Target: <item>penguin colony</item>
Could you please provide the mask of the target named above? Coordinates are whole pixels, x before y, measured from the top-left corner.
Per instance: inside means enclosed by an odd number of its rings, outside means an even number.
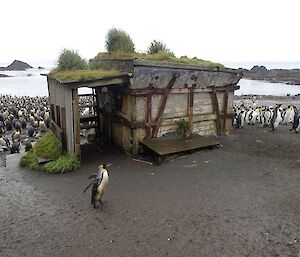
[[[32,142],[39,138],[46,132],[48,125],[48,119],[50,116],[50,109],[48,105],[48,97],[28,97],[26,96],[20,97],[5,95],[0,95],[0,152],[5,151],[10,151],[11,153],[15,153],[19,152],[22,145],[25,147],[25,151],[31,150]]]
[[[11,153],[15,153],[19,152],[21,147],[25,147],[25,151],[31,150],[31,143],[42,136],[46,131],[48,127],[48,119],[51,114],[50,108],[48,102],[48,97],[40,97],[42,96],[33,97],[25,96],[19,97],[7,95],[0,95],[0,152],[5,151],[10,151]],[[81,110],[81,115],[90,115],[92,112],[93,98],[89,96],[79,98],[79,103],[84,107],[79,109]]]
[[[297,133],[300,131],[300,110],[295,106],[289,105],[284,108],[283,109],[282,104],[278,104],[274,107],[272,106],[250,107],[246,108],[243,104],[240,106],[234,106],[234,115],[232,125],[236,128],[243,128],[244,124],[253,125],[258,124],[263,127],[270,127],[274,131],[280,124],[285,125],[291,125],[290,131],[293,131]]]

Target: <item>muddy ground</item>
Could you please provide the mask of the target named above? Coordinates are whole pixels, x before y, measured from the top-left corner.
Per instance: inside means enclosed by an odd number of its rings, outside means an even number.
[[[0,169],[0,223],[1,227],[0,240],[0,256],[53,256],[115,256],[173,256],[226,256],[230,257],[253,256],[299,256],[300,246],[300,163],[294,162],[300,159],[300,135],[288,131],[289,127],[281,125],[276,132],[270,132],[268,128],[261,128],[257,126],[247,126],[242,129],[233,131],[232,135],[217,138],[223,147],[217,149],[201,151],[166,162],[159,166],[151,166],[134,162],[129,158],[113,150],[104,149],[103,154],[92,147],[86,147],[83,152],[83,165],[77,172],[61,175],[51,175],[19,168],[11,154],[7,162],[8,167]],[[103,197],[106,202],[103,209],[93,209],[90,203],[90,192],[81,194],[88,182],[87,176],[94,171],[101,162],[111,162],[109,192]]]

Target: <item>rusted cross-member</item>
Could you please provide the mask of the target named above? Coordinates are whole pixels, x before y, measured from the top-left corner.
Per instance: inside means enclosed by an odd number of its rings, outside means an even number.
[[[225,134],[226,130],[226,124],[227,118],[232,118],[230,114],[229,115],[227,110],[228,108],[228,90],[232,88],[230,87],[227,88],[221,87],[217,89],[216,87],[212,87],[212,95],[213,111],[216,115],[216,122],[217,134],[220,135]],[[217,92],[223,92],[224,96],[223,107],[223,113],[221,114],[220,112],[218,100],[217,96]]]
[[[175,73],[171,79],[168,84],[164,89],[164,92],[162,97],[161,102],[156,120],[155,119],[155,124],[153,128],[152,135],[151,137],[153,138],[157,137],[157,136],[161,122],[162,122],[163,115],[166,105],[167,100],[170,92],[176,80],[176,79],[180,77],[180,75],[179,73]]]

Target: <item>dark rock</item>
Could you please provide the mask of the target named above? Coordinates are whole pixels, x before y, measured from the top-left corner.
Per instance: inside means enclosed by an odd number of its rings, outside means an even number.
[[[0,77],[13,77],[5,74],[0,74]]]
[[[18,60],[14,60],[13,63],[12,63],[6,67],[0,67],[0,70],[4,71],[19,70],[17,71],[24,70],[31,68],[33,67],[28,64],[24,62]]]
[[[244,78],[256,80],[265,80],[271,82],[280,83],[284,83],[294,85],[299,85],[300,83],[300,69],[294,69],[290,70],[284,69],[273,69],[269,70],[265,67],[256,65],[250,70],[244,70]]]
[[[43,67],[39,66],[38,69],[46,69]]]
[[[268,72],[267,68],[264,66],[259,66],[257,65],[253,67],[250,71],[250,72],[263,73],[264,74]]]

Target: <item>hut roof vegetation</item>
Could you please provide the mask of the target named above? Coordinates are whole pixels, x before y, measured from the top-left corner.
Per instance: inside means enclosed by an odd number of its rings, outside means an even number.
[[[63,71],[57,70],[53,70],[49,73],[49,77],[54,78],[62,82],[77,81],[89,80],[93,79],[102,78],[113,77],[122,75],[123,74],[119,71],[115,70],[110,70],[99,69],[95,70],[69,70]]]
[[[99,53],[96,57],[91,60],[95,61],[99,61],[101,68],[101,59],[120,59],[125,58],[136,59],[144,61],[158,61],[166,63],[174,63],[183,64],[196,65],[207,68],[222,68],[225,66],[221,64],[196,58],[189,58],[185,56],[178,58],[169,54],[165,52],[159,52],[154,54],[138,53],[128,53],[117,51],[119,52],[107,53]],[[81,81],[102,78],[115,77],[124,74],[120,71],[116,70],[108,70],[100,68],[96,69],[72,70],[64,70],[54,69],[49,73],[49,77],[54,78],[62,82]]]
[[[204,67],[211,68],[220,67],[218,68],[224,67],[224,65],[219,63],[212,62],[207,60],[199,59],[195,57],[193,58],[188,58],[187,56],[183,56],[179,58],[178,58],[171,54],[165,51],[160,51],[157,53],[152,54],[142,53],[131,53],[120,51],[110,53],[104,52],[97,53],[99,54],[94,58],[94,60],[109,59],[129,58],[150,61],[158,61],[174,63],[180,63],[185,64],[198,65]]]

